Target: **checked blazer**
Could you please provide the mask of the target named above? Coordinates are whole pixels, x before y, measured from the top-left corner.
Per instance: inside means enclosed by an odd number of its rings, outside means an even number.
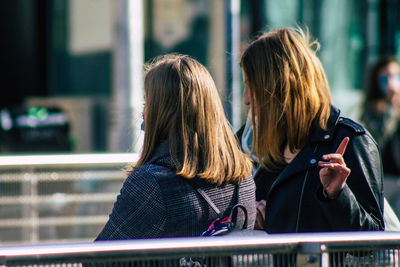
[[[217,216],[200,194],[191,186],[185,178],[178,176],[169,151],[168,143],[164,141],[156,150],[151,160],[133,171],[126,179],[118,196],[108,221],[98,236],[95,240],[114,240],[163,237],[199,236]],[[196,176],[195,181],[209,196],[221,211],[228,215],[230,208],[236,203],[235,184],[229,184],[220,186],[207,183]],[[253,229],[256,214],[255,201],[255,184],[251,177],[238,186],[238,202],[245,206],[248,212],[248,228]],[[242,226],[244,218],[239,212],[237,224]]]

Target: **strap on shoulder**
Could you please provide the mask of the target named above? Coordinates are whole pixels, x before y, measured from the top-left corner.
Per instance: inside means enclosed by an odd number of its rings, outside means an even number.
[[[208,203],[210,206],[218,216],[218,217],[222,217],[222,213],[221,212],[211,199],[206,193],[205,191],[198,187],[196,189],[203,197]]]
[[[236,199],[236,204],[231,209],[229,216],[232,219],[234,216],[233,224],[236,224],[237,219],[238,209],[242,209],[243,213],[244,213],[245,219],[243,225],[242,224],[242,229],[247,229],[248,219],[248,215],[246,207],[241,204],[238,203],[239,199],[239,187],[240,186],[236,185],[234,194]],[[222,218],[223,214],[222,213],[207,194],[207,193],[195,184],[192,180],[188,180],[189,182],[206,201],[218,216],[220,218]]]
[[[206,192],[199,187],[197,185],[195,182],[189,179],[188,180],[189,184],[194,188],[196,189],[199,194],[203,197],[214,211],[218,216],[218,217],[222,217],[222,213],[221,212],[211,199],[206,193]]]

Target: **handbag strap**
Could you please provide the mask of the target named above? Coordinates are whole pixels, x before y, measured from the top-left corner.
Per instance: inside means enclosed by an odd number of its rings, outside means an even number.
[[[248,221],[248,216],[247,209],[241,204],[237,204],[233,207],[232,207],[230,215],[230,217],[231,219],[235,211],[235,220],[234,225],[236,225],[237,213],[236,209],[241,209],[245,216],[245,218],[244,222],[242,226],[242,229],[247,229]]]
[[[218,208],[205,191],[199,187],[197,185],[194,181],[190,180],[188,180],[189,182],[197,191],[206,201],[218,216],[218,217],[222,218],[223,214]],[[238,208],[242,209],[245,214],[245,221],[244,225],[245,225],[247,229],[247,211],[245,207],[243,205],[239,204],[238,203],[238,184],[236,184],[235,187],[235,199],[237,204],[233,207],[232,208],[230,214],[230,216],[231,218],[234,212]]]
[[[200,188],[196,186],[195,188],[203,198],[207,201],[210,206],[218,216],[218,217],[222,217],[222,213],[221,212],[211,199],[206,193],[205,191]]]

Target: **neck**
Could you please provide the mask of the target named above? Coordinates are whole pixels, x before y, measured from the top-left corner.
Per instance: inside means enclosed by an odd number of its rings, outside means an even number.
[[[296,156],[300,151],[300,149],[296,149],[295,151],[291,152],[288,145],[285,145],[284,154],[284,158],[285,162],[289,164]]]

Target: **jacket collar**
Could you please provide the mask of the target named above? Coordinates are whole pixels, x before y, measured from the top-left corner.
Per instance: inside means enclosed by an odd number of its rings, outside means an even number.
[[[172,158],[172,156],[169,143],[167,139],[162,141],[161,142],[155,149],[151,158],[146,163],[152,164],[161,165],[174,170],[176,169],[176,166]],[[183,151],[182,146],[178,146],[178,152],[177,159],[180,164],[184,163],[183,162]]]
[[[151,157],[148,161],[147,163],[151,163],[153,164],[162,161],[172,161],[171,159],[171,155],[169,147],[169,142],[166,140],[164,140],[156,147]]]
[[[318,160],[316,153],[317,148],[317,144],[316,143],[313,147],[309,144],[300,151],[299,153],[293,160],[290,164],[286,166],[275,181],[271,187],[271,189],[284,180],[285,180],[292,175],[298,172],[300,172],[309,168],[315,165],[317,165]]]
[[[310,143],[305,146],[287,167],[283,170],[279,176],[275,181],[271,187],[271,190],[278,184],[285,180],[292,175],[296,173],[307,169],[313,166],[317,165],[319,158],[317,151],[319,142],[325,142],[331,140],[337,123],[339,119],[340,110],[335,107],[331,105],[331,110],[327,125],[327,129],[324,130],[317,126],[312,133]]]
[[[312,143],[324,141],[330,141],[332,138],[335,128],[340,116],[340,110],[334,106],[332,105],[329,107],[331,108],[326,130],[319,128],[321,127],[317,124],[311,136],[310,142]]]

